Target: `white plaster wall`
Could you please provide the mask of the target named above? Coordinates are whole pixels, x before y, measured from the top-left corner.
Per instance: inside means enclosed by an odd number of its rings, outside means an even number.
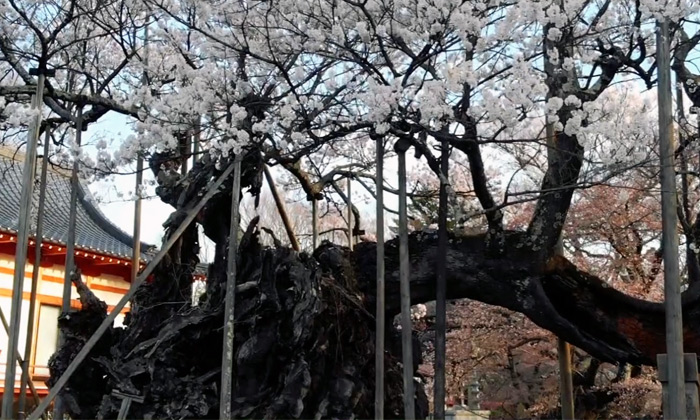
[[[62,297],[63,285],[53,281],[42,281],[41,276],[45,275],[63,279],[64,275],[63,266],[55,265],[48,268],[41,268],[38,286],[37,294],[58,298]],[[121,277],[109,275],[99,277],[91,277],[85,276],[83,280],[92,284],[122,289],[126,292],[131,285]],[[29,300],[22,300],[21,324],[18,348],[23,355],[27,331],[26,327],[29,308]],[[122,297],[124,293],[91,289],[96,296],[110,306],[116,305]],[[4,328],[0,327],[0,374],[5,372],[8,342],[8,336]],[[11,292],[13,284],[13,275],[8,273],[0,272],[0,288]],[[0,267],[14,270],[14,255],[0,254]],[[11,304],[11,297],[0,296],[0,306],[9,323]],[[44,368],[48,360],[48,355],[36,361],[36,368],[33,374],[48,375],[48,369]],[[31,279],[32,265],[27,266],[23,290],[28,293],[31,291]],[[34,324],[35,334],[37,330],[41,305],[37,302]],[[115,318],[114,327],[122,327],[125,315],[122,313]],[[44,340],[50,342],[57,333],[57,326],[55,331],[45,332]],[[76,289],[72,287],[71,299],[79,299]],[[17,378],[19,378],[20,372],[18,368]],[[34,354],[30,361],[34,362]],[[47,350],[39,353],[48,353]]]

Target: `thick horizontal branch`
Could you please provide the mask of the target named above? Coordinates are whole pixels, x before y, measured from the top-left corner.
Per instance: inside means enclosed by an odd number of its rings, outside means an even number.
[[[469,298],[523,313],[539,326],[550,331],[602,361],[654,365],[657,354],[665,352],[665,329],[663,305],[634,298],[614,289],[601,279],[578,269],[562,256],[556,256],[541,264],[533,256],[537,253],[524,245],[526,234],[519,232],[506,232],[506,247],[504,255],[495,257],[487,252],[485,236],[451,237],[447,259],[448,273],[447,299]],[[411,295],[413,304],[435,300],[435,264],[437,253],[437,233],[418,232],[410,236],[411,272]],[[355,273],[368,299],[367,307],[373,307],[376,243],[359,243],[352,257]],[[700,353],[700,293],[685,293],[684,304],[685,350]],[[396,315],[399,310],[398,243],[393,240],[386,243],[387,315]]]
[[[100,107],[139,119],[137,107],[127,107],[120,104],[116,101],[112,99],[98,96],[93,96],[71,93],[59,90],[45,88],[44,95],[45,100],[50,99],[56,99],[77,104],[90,105],[96,107]],[[22,86],[0,86],[0,96],[33,95],[36,91],[36,86],[28,85]]]

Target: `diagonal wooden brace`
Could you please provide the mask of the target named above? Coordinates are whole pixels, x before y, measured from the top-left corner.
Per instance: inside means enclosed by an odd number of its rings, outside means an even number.
[[[126,420],[129,409],[132,402],[143,403],[145,399],[144,396],[134,394],[124,393],[116,390],[112,391],[112,395],[122,400],[119,413],[118,412],[117,420]]]

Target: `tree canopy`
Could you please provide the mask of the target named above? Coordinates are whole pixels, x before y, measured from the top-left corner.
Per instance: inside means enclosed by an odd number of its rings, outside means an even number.
[[[262,165],[274,166],[304,198],[338,204],[346,200],[340,180],[350,177],[371,198],[376,194],[374,144],[383,143],[387,161],[394,159],[393,143],[404,141],[416,155],[413,178],[422,184],[410,192],[416,212],[433,212],[428,196],[440,177],[440,153],[451,153],[451,237],[448,259],[448,297],[473,299],[516,311],[603,361],[654,365],[656,353],[664,353],[664,313],[660,303],[642,299],[660,273],[657,198],[659,173],[655,93],[657,77],[654,19],[668,17],[672,31],[672,67],[677,83],[678,116],[676,145],[680,231],[683,237],[685,349],[700,352],[700,327],[696,325],[700,308],[700,222],[698,202],[698,124],[679,111],[700,106],[699,76],[694,69],[700,35],[696,24],[700,9],[698,1],[606,0],[474,0],[457,2],[440,0],[263,0],[255,1],[181,0],[9,0],[0,6],[0,125],[5,143],[20,145],[36,111],[28,104],[38,82],[28,69],[56,70],[44,88],[42,131],[51,123],[54,163],[61,165],[79,158],[84,176],[96,178],[133,171],[134,159],[145,156],[158,183],[154,193],[177,210],[164,227],[170,233],[180,214],[235,155],[245,153],[244,190],[257,195],[262,185]],[[190,287],[186,280],[197,261],[199,226],[216,247],[207,294],[215,303],[225,271],[231,193],[220,193],[205,209],[168,263],[186,271],[158,275],[173,279],[179,293]],[[436,239],[431,231],[418,229],[411,237],[411,291],[414,304],[434,299]],[[78,108],[88,126],[117,113],[129,118],[131,134],[93,142],[90,149],[74,144]],[[346,255],[364,305],[373,309],[374,243],[364,243]],[[387,242],[388,315],[398,312],[398,275],[396,240]],[[595,266],[596,255],[617,256],[614,271]],[[638,286],[631,296],[613,288],[621,280]],[[590,194],[593,187],[610,188],[605,199]],[[355,202],[357,228],[369,228]],[[563,235],[566,255],[555,255],[555,246]],[[390,194],[397,191],[389,177],[381,187]],[[153,339],[153,329],[127,338]],[[609,234],[604,239],[592,226],[606,226]],[[156,323],[168,318],[164,313],[147,319]],[[341,254],[317,251],[312,258]],[[546,122],[553,125],[553,135],[546,137]],[[450,150],[439,150],[443,140]]]

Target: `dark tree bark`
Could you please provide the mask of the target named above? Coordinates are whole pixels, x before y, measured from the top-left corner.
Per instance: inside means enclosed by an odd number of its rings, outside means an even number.
[[[257,239],[258,232],[255,219],[241,239],[237,284],[235,393],[233,405],[236,418],[336,418],[373,417],[375,272],[376,244],[361,242],[353,251],[325,242],[311,256],[284,248],[262,248]],[[129,418],[217,418],[218,409],[227,237],[231,197],[229,184],[206,206],[198,222],[216,245],[216,257],[209,271],[206,294],[195,307],[189,301],[192,272],[197,261],[197,225],[193,224],[133,299],[126,330],[111,330],[93,351],[63,392],[73,417],[115,418],[121,401],[110,394],[115,390],[145,396],[144,404],[133,403]],[[499,256],[489,251],[487,236],[450,237],[447,256],[447,299],[469,298],[517,311],[602,361],[653,365],[657,353],[665,352],[663,305],[635,299],[608,287],[601,279],[579,270],[563,257],[539,258],[541,252],[529,246],[526,232],[504,232],[504,250]],[[159,195],[177,208],[166,224],[166,238],[181,219],[181,214],[201,196],[204,185],[219,172],[212,162],[204,159],[184,178],[168,173],[167,164],[152,165],[160,182]],[[58,350],[51,363],[52,384],[104,317],[107,305],[100,305],[83,285],[81,296],[86,295],[82,311],[63,318],[59,326],[73,338]],[[437,234],[420,232],[410,236],[411,288],[413,304],[434,300]],[[402,417],[400,344],[387,342],[386,367],[386,418]],[[386,243],[387,316],[399,314],[398,241]],[[698,292],[693,288],[684,298],[685,349],[700,353]],[[242,186],[259,192],[260,161],[256,152],[249,152],[242,176]],[[427,416],[427,399],[419,383],[416,394],[416,415]]]
[[[263,249],[257,239],[258,232],[253,224],[242,238],[236,312],[236,353],[234,415],[239,418],[326,418],[373,417],[374,317],[366,308],[347,258],[347,250],[327,243],[317,252],[326,264],[319,264],[315,258],[285,248]],[[136,309],[125,332],[114,328],[81,368],[87,375],[73,377],[63,394],[72,404],[68,410],[73,417],[116,418],[121,400],[110,395],[113,390],[146,396],[146,402],[132,405],[129,418],[217,418],[223,319],[223,287],[216,287],[195,307],[183,301],[172,306],[172,297],[178,293],[174,278],[164,270],[133,299]],[[82,311],[62,322],[61,328],[73,330],[77,340],[61,347],[54,358],[58,362],[52,364],[52,378],[56,378],[105,316],[106,305],[85,305]],[[399,350],[386,354],[387,378],[386,418],[402,417],[400,346],[398,336],[386,347]],[[428,406],[423,389],[419,385],[416,402],[418,415],[426,417]],[[222,282],[223,278],[211,278],[210,282]]]
[[[653,365],[657,354],[665,351],[664,313],[662,304],[644,301],[626,295],[612,288],[599,278],[579,270],[564,257],[556,256],[541,264],[534,258],[535,252],[522,245],[523,232],[507,232],[506,237],[507,250],[504,258],[496,259],[487,255],[484,236],[451,238],[448,254],[448,299],[468,298],[503,307],[525,314],[538,325],[552,332],[603,361]],[[435,293],[434,286],[433,261],[437,251],[437,235],[418,233],[411,237],[412,300],[414,304],[431,300]],[[398,313],[398,244],[391,240],[386,246],[387,262],[387,309],[390,314]],[[697,317],[700,307],[697,293],[692,291],[684,296],[685,349],[699,349]],[[371,279],[373,244],[359,244],[353,256],[358,272],[358,278]],[[371,295],[373,287],[362,288],[366,295]]]

